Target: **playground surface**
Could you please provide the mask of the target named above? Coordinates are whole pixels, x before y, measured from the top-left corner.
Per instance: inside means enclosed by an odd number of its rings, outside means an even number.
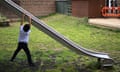
[[[112,29],[113,29],[117,30],[115,29],[120,30],[120,19],[118,18],[93,18],[95,19],[90,19],[88,20],[91,25],[95,25],[95,26],[107,28]]]
[[[50,27],[48,25],[41,21],[36,17],[29,12],[18,5],[11,0],[8,1],[8,0],[2,2],[6,4],[4,5],[8,5],[8,9],[10,6],[12,10],[16,12],[20,12],[18,14],[18,16],[22,16],[22,14],[24,14],[29,17],[31,17],[32,23],[33,25],[41,31],[42,31],[54,39],[58,42],[64,45],[73,51],[74,51],[79,54],[81,54],[81,53],[88,56],[98,58],[99,60],[100,61],[104,59],[104,63],[99,62],[101,63],[101,66],[112,66],[113,64],[112,58],[107,54],[106,53],[91,51],[93,50],[89,50],[85,48],[84,48],[81,46],[75,43],[69,39],[67,38],[63,35],[58,32]],[[109,62],[110,63],[107,62],[108,60]]]
[[[33,25],[31,30],[29,46],[33,61],[35,62],[36,67],[31,68],[28,65],[24,51],[22,51],[20,52],[15,60],[15,62],[9,62],[9,58],[10,59],[12,54],[16,48],[19,31],[19,26],[20,22],[14,23],[9,27],[0,27],[0,72],[18,72],[19,69],[19,72],[62,72],[64,69],[64,72],[119,72],[120,70],[120,46],[119,41],[120,43],[120,32],[118,32],[110,30],[98,28],[91,26],[90,26],[82,19],[77,18],[70,16],[56,14],[51,16],[47,17],[41,19],[50,26],[54,27],[53,28],[61,33],[67,37],[80,45],[81,45],[87,48],[87,49],[91,49],[97,51],[108,53],[110,54],[110,58],[111,57],[114,59],[115,63],[113,68],[103,69],[97,69],[97,64],[96,59],[91,57],[85,56],[81,54],[77,54],[74,52],[65,47],[54,40],[47,35],[40,31],[36,28]]]
[[[111,58],[107,55],[108,54],[93,51],[85,49],[82,47],[77,45],[80,43],[76,44],[70,40],[63,36],[65,34],[62,34],[58,33],[58,32],[42,22],[37,18],[33,15],[16,4],[13,1],[9,0],[10,1],[6,0],[2,2],[7,3],[5,4],[9,6],[7,7],[12,7],[10,8],[14,10],[12,11],[16,10],[14,11],[19,12],[18,14],[20,17],[23,13],[24,14],[28,16],[32,18],[31,19],[33,23],[33,25],[43,32],[47,34],[49,36],[50,36],[58,42],[59,42],[72,50],[72,51],[75,50],[74,52],[81,54],[82,52],[85,55],[89,55],[87,56],[98,58],[99,61],[104,59],[104,60],[107,60],[107,63],[105,63],[105,61],[104,62],[105,64],[103,65],[107,66],[105,65],[109,66],[108,65],[112,66],[112,62],[110,62],[113,59]],[[55,58],[59,56],[55,56],[57,54],[55,53],[56,54],[51,53],[53,54],[48,54],[49,56],[47,57],[52,58],[50,59],[54,62],[51,62],[51,63],[47,61],[42,61],[41,58],[37,59],[39,57],[34,58],[35,59],[39,60],[39,62],[38,60],[39,64],[37,63],[39,67],[37,68],[41,67],[42,68],[46,66],[44,65],[50,63],[50,65],[54,63],[58,61],[56,61],[55,62]],[[96,32],[94,32],[90,31],[90,28],[89,31],[90,32],[85,34],[89,34],[90,38],[92,37],[93,39],[93,36],[95,41],[95,39],[97,40],[99,39],[96,39],[95,34],[98,35],[99,32],[100,34],[100,30]],[[82,26],[82,24],[78,22],[81,22],[79,21],[81,20],[77,21],[77,28],[80,24],[80,27]],[[100,46],[98,47],[103,48],[103,47],[108,48],[110,47],[106,47],[104,46],[107,44],[103,44],[105,45],[102,45],[102,47]],[[106,52],[111,54],[111,57],[113,57],[115,56],[112,56],[112,52],[108,52],[108,51]],[[108,36],[105,38],[104,37],[104,42],[106,38],[108,38]],[[83,71],[86,72],[93,72],[91,71]],[[95,31],[98,29],[95,29],[93,26],[94,30]],[[87,35],[83,34],[84,32],[81,34],[86,36]],[[102,34],[105,35],[106,34],[106,31],[105,34],[103,32]],[[71,33],[75,30],[72,30],[72,32],[68,31]],[[87,38],[88,40],[88,36],[86,38],[85,36],[85,40]],[[34,38],[36,39],[32,41],[38,40],[38,39]],[[87,44],[90,48],[91,44],[90,45]],[[116,55],[116,59],[120,59],[117,57]],[[4,72],[6,71],[2,70],[0,71]],[[40,52],[36,52],[39,54],[43,52],[38,53]],[[85,60],[88,60],[89,61],[87,57]],[[40,39],[42,38],[43,38],[45,37],[40,37]],[[64,58],[69,58],[68,56]],[[95,61],[93,62],[92,60],[92,63],[94,63],[95,63]],[[89,67],[90,66],[88,66],[87,66],[84,68]],[[77,70],[75,69],[77,68],[73,69],[71,70]],[[119,72],[117,68],[116,71],[116,72],[118,71]],[[69,22],[66,19],[65,19],[67,22]],[[78,35],[79,32],[77,32],[77,35]],[[110,39],[115,39],[113,38],[109,38]],[[8,32],[10,31],[6,31],[4,32]],[[10,39],[12,38],[8,38],[6,39]],[[115,43],[117,40],[119,39],[115,40]],[[45,39],[45,43],[47,42]],[[44,45],[50,44],[48,43]],[[115,49],[115,45],[113,48]],[[110,63],[108,63],[108,59],[109,61]],[[64,68],[63,70],[62,68],[62,72],[63,72]],[[54,71],[50,71],[48,72],[52,72]],[[73,71],[71,72],[75,72],[77,71]],[[110,36],[110,34],[107,34],[108,35]],[[90,63],[91,64],[90,62],[89,64],[91,67]],[[56,65],[54,66],[53,67],[55,67],[55,66],[57,67]],[[72,18],[71,22],[73,20]],[[79,28],[79,29],[83,29],[81,28]],[[74,38],[78,39],[76,37]],[[101,42],[100,39],[99,42]],[[57,47],[55,46],[54,46],[55,48]],[[115,63],[118,64],[118,62]],[[67,63],[66,63],[67,65],[69,64]],[[98,62],[96,65],[98,64],[99,66]],[[77,65],[75,64],[74,64],[75,66]],[[84,64],[80,65],[83,66],[83,65]],[[85,28],[83,28],[84,29],[85,31]],[[78,29],[76,30],[79,31]],[[42,40],[39,40],[39,42],[40,41]],[[81,39],[80,41],[82,42]],[[114,40],[109,40],[112,41]],[[85,41],[88,42],[90,41]],[[39,55],[40,58],[41,56]],[[64,56],[66,55],[61,55]],[[20,64],[21,65],[24,63]],[[45,67],[48,68],[49,68],[49,67]],[[66,23],[68,24],[70,23]],[[40,35],[42,35],[41,33]],[[4,36],[6,36],[5,34]],[[75,35],[73,35],[75,36],[77,36]],[[80,35],[79,37],[81,37]],[[93,41],[92,39],[91,41]],[[38,41],[37,43],[39,43]],[[54,45],[56,45],[55,43]],[[35,47],[34,45],[33,47]],[[68,62],[67,60],[66,62]],[[99,63],[101,63],[100,61]],[[4,67],[6,67],[5,65]],[[93,67],[95,67],[94,65]],[[78,71],[80,71],[79,69]],[[43,72],[42,70],[41,72]],[[56,72],[58,72],[57,70]],[[65,70],[64,72],[66,72]],[[117,34],[118,36],[118,33]],[[103,40],[102,41],[103,43]],[[40,48],[40,45],[39,46]],[[53,48],[53,45],[52,46]],[[43,56],[44,58],[44,55]],[[79,61],[80,63],[80,60]],[[40,62],[41,61],[43,62]],[[62,67],[63,68],[63,65]]]
[[[31,67],[28,66],[26,59],[26,57],[23,50],[20,52],[15,60],[15,62],[9,62],[9,58],[10,59],[12,54],[16,48],[19,31],[19,26],[20,22],[14,23],[9,27],[0,27],[0,72],[18,72],[19,69],[19,72],[62,72],[63,69],[64,71],[65,72],[119,72],[120,70],[120,46],[119,41],[120,43],[120,32],[113,31],[105,29],[95,28],[97,27],[90,26],[82,19],[77,18],[70,16],[56,14],[51,16],[47,17],[41,19],[50,26],[51,26],[64,35],[75,42],[87,48],[88,49],[90,49],[102,52],[109,53],[111,58],[113,58],[115,62],[114,67],[113,69],[109,68],[107,70],[105,69],[97,69],[97,64],[96,59],[91,57],[85,56],[81,54],[77,54],[74,52],[65,47],[54,40],[47,35],[40,31],[36,28],[33,25],[32,27],[30,37],[29,47],[31,52],[32,58],[35,63],[36,67],[31,68]]]

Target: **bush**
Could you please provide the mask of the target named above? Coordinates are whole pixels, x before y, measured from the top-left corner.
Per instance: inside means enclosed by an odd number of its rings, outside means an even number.
[[[0,14],[0,26],[4,27],[5,26],[10,26],[9,21],[4,15]]]

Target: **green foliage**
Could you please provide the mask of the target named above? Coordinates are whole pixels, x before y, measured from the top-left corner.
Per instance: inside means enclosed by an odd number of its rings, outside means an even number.
[[[118,31],[110,31],[112,30],[98,28],[91,26],[87,23],[85,18],[78,18],[70,16],[61,15],[59,14],[55,14],[55,15],[43,18],[41,19],[50,26],[68,38],[72,40],[78,44],[88,49],[93,49],[91,50],[106,52],[115,60],[115,64],[113,69],[97,69],[97,66],[96,59],[87,56],[81,55],[79,55],[60,44],[56,41],[51,38],[47,35],[32,26],[30,37],[29,47],[31,52],[32,58],[34,60],[36,67],[29,67],[27,64],[26,56],[24,52],[25,51],[22,51],[18,54],[16,60],[15,58],[15,62],[12,62],[12,63],[8,61],[12,55],[15,50],[17,46],[17,42],[19,31],[19,22],[15,23],[10,27],[6,27],[4,28],[0,27],[0,72],[45,72],[70,72],[114,72],[119,72],[120,70],[120,50],[119,46],[120,40],[120,32]]]

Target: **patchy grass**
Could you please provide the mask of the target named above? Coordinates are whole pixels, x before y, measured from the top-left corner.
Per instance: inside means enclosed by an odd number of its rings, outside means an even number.
[[[86,48],[91,49],[96,51],[100,51],[109,53],[110,56],[114,59],[115,63],[114,67],[111,69],[97,69],[97,65],[96,60],[97,59],[82,55],[79,55],[60,44],[59,43],[48,36],[34,27],[32,26],[30,37],[29,47],[32,55],[32,59],[33,59],[36,65],[35,67],[29,67],[27,64],[25,53],[22,51],[18,54],[16,60],[15,58],[15,62],[9,62],[9,60],[15,50],[17,45],[17,41],[19,32],[19,22],[13,24],[12,26],[8,27],[0,27],[0,72],[119,72],[120,70],[120,50],[119,46],[120,40],[120,32],[118,31],[113,31],[106,29],[97,28],[89,25],[89,24],[86,23],[86,18],[79,18],[68,16],[57,14],[55,14],[55,15],[43,18],[41,19],[50,26],[52,27],[59,32],[80,45]]]

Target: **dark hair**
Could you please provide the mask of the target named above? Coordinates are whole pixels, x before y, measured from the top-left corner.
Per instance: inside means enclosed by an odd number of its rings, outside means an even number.
[[[23,28],[24,31],[27,32],[30,30],[30,25],[29,24],[25,24]]]

